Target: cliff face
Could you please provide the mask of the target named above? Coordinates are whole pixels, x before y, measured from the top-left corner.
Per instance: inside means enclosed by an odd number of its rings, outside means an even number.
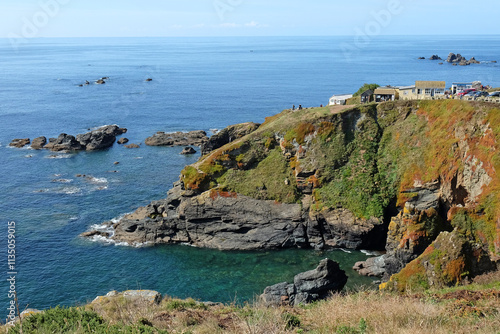
[[[220,136],[205,146],[204,155],[200,160],[182,171],[180,180],[169,193],[167,199],[153,203],[116,224],[114,238],[121,241],[162,243],[185,242],[199,246],[226,249],[249,249],[295,247],[323,248],[328,246],[354,248],[387,249],[387,254],[377,262],[388,278],[429,250],[442,232],[451,232],[463,237],[468,246],[460,249],[474,257],[485,256],[494,260],[500,253],[500,188],[496,172],[500,166],[500,111],[491,105],[451,100],[447,101],[416,101],[366,105],[341,111],[328,107],[296,111],[288,110],[269,118],[260,126],[244,127],[246,132],[238,136]]]

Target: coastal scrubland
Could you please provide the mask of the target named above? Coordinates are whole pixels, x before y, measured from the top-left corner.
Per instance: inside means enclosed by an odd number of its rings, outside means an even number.
[[[281,333],[337,333],[341,334],[384,333],[499,333],[500,323],[500,271],[480,276],[471,285],[439,289],[433,289],[422,292],[407,291],[403,294],[393,292],[364,290],[332,295],[327,300],[297,307],[264,307],[257,302],[243,305],[231,304],[221,304],[209,305],[191,299],[183,300],[167,297],[159,304],[153,304],[148,301],[128,301],[122,298],[109,299],[102,303],[92,303],[81,307],[63,308],[53,308],[42,313],[29,316],[23,320],[23,333],[204,333],[260,333],[264,334]],[[13,327],[2,327],[2,333],[20,333],[20,324]]]
[[[56,308],[23,320],[23,332],[52,333],[121,332],[132,333],[498,333],[500,326],[500,275],[497,268],[500,254],[500,179],[496,173],[500,168],[500,110],[496,104],[455,100],[403,101],[342,107],[327,107],[285,111],[269,118],[256,129],[206,153],[197,163],[183,168],[175,199],[150,206],[141,224],[142,231],[154,226],[152,235],[162,235],[161,242],[193,242],[194,235],[178,226],[188,226],[190,213],[197,225],[207,221],[215,225],[220,214],[218,202],[233,203],[241,196],[257,200],[300,206],[302,212],[296,220],[307,226],[319,226],[315,235],[306,227],[300,237],[302,248],[348,245],[360,246],[375,235],[363,231],[350,239],[341,239],[366,227],[385,227],[374,244],[386,249],[385,274],[379,291],[360,290],[331,296],[326,300],[297,307],[263,307],[260,303],[215,305],[189,300],[166,298],[159,304],[132,302],[118,298],[69,309]],[[132,240],[140,229],[123,228],[123,234]],[[209,207],[215,213],[212,217],[195,216]],[[186,203],[196,204],[198,209],[193,214],[186,209]],[[197,229],[197,237],[203,243],[203,229]],[[238,229],[227,237],[242,238]],[[338,225],[332,214],[342,215]],[[296,241],[286,243],[287,247],[298,246]],[[207,245],[215,247],[225,244],[215,242]],[[187,235],[185,239],[175,236],[181,232]],[[20,333],[19,326],[9,332]],[[176,222],[176,230],[167,226]],[[139,218],[127,224],[138,224]]]

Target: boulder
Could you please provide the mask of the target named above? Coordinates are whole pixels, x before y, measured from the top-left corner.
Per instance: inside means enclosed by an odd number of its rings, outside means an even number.
[[[116,142],[119,144],[125,144],[129,142],[129,139],[127,138],[121,138]]]
[[[450,53],[446,61],[450,63],[455,62],[456,62],[457,58],[457,55],[453,54],[455,53]]]
[[[205,131],[198,130],[200,131],[193,131],[185,133],[183,132],[168,133],[162,132],[158,132],[154,135],[150,137],[145,140],[145,144],[149,146],[170,146],[168,147],[177,146],[200,146],[205,143],[208,139]]]
[[[428,59],[433,60],[443,60],[437,55],[433,55]]]
[[[105,296],[99,296],[95,298],[92,302],[92,304],[99,304],[105,301],[114,299],[118,298],[122,298],[128,301],[137,302],[145,302],[151,304],[159,304],[163,298],[159,292],[151,290],[128,290],[120,293],[116,291],[112,291],[108,292]]]
[[[462,66],[466,66],[471,64],[464,58],[460,60],[459,65]]]
[[[96,81],[96,84],[100,85],[101,84],[105,84],[106,83],[104,79],[100,79]]]
[[[256,130],[261,124],[249,122],[245,123],[234,125],[229,126],[210,137],[208,141],[202,145],[202,156],[233,141],[242,137]]]
[[[426,58],[424,57],[418,57],[418,60],[424,60]]]
[[[19,148],[21,148],[31,143],[29,138],[25,138],[23,139],[13,139],[9,145],[9,146]]]
[[[361,275],[371,277],[381,277],[386,273],[385,262],[386,255],[370,258],[365,261],[356,262],[352,269],[356,270]]]
[[[104,132],[96,130],[85,134],[79,134],[76,138],[81,145],[88,151],[104,149],[108,148],[112,146],[116,139],[114,135]]]
[[[285,282],[276,284],[272,286],[266,287],[263,293],[260,297],[264,304],[268,306],[291,305],[295,306],[312,302],[327,298],[331,293],[340,292],[346,284],[348,278],[343,270],[341,270],[338,263],[329,259],[325,259],[321,261],[316,269],[301,273],[296,275],[293,282],[289,284]]]
[[[47,141],[46,137],[42,136],[34,139],[33,140],[31,144],[31,148],[38,150],[43,148],[46,145]]]
[[[135,148],[139,148],[141,147],[137,144],[133,143],[132,144],[124,145],[125,148],[131,149]]]
[[[123,128],[120,128],[116,125],[108,125],[99,128],[90,132],[83,134],[79,134],[76,138],[81,145],[88,151],[104,149],[111,147],[114,143],[117,135],[120,135],[126,132],[127,130]]]
[[[153,79],[152,78],[148,78],[144,81],[149,82],[153,81]]]
[[[84,149],[80,143],[74,136],[63,133],[56,138],[50,138],[48,143],[43,147],[52,151],[71,151],[80,150]]]
[[[179,154],[186,155],[191,155],[197,153],[196,150],[195,150],[191,147],[185,147],[181,153]]]

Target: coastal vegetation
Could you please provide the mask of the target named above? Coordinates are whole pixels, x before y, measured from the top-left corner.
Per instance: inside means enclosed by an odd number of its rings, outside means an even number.
[[[211,147],[196,163],[184,168],[179,182],[169,193],[169,197],[138,210],[134,219],[126,218],[115,227],[118,240],[151,240],[155,242],[189,242],[199,246],[223,249],[269,249],[283,247],[324,248],[328,246],[358,248],[364,247],[385,248],[386,254],[378,258],[382,264],[377,276],[381,276],[380,291],[347,292],[307,306],[266,308],[257,303],[246,305],[209,305],[192,301],[164,300],[157,306],[141,307],[143,313],[130,311],[128,302],[124,304],[125,312],[115,305],[87,306],[84,310],[96,313],[111,325],[142,326],[147,322],[153,328],[175,333],[242,333],[429,333],[492,333],[499,328],[500,294],[498,263],[500,256],[500,183],[496,172],[500,167],[500,110],[495,104],[454,100],[379,102],[345,107],[331,106],[299,110],[284,110],[242,136]],[[208,232],[200,228],[204,223]]]
[[[242,195],[261,200],[273,200],[279,203],[300,203],[311,216],[326,215],[333,210],[346,209],[361,221],[373,219],[383,221],[393,239],[386,247],[388,252],[404,251],[406,242],[411,244],[405,260],[388,275],[396,274],[384,288],[401,290],[460,284],[493,268],[500,253],[500,202],[500,184],[496,171],[500,169],[500,110],[493,104],[452,100],[434,101],[400,101],[347,107],[341,111],[328,107],[285,111],[268,119],[257,130],[208,153],[195,164],[184,168],[181,179],[185,188],[200,194],[210,189]],[[436,239],[442,233],[446,232],[461,245],[459,250],[445,247],[447,243]],[[422,202],[425,193],[433,198],[432,203]],[[433,267],[424,269],[423,263],[430,263]],[[407,264],[406,269],[398,273]]]
[[[264,307],[257,302],[243,305],[231,304],[221,304],[209,305],[189,299],[183,300],[167,297],[158,304],[152,304],[146,301],[128,301],[119,297],[109,300],[105,303],[94,303],[80,307],[63,308],[59,307],[28,316],[23,321],[23,333],[208,333],[315,333],[360,333],[497,333],[500,326],[500,279],[499,272],[477,277],[474,282],[466,287],[456,287],[430,290],[420,293],[409,291],[403,294],[392,292],[362,291],[331,295],[328,299],[311,304],[294,307]],[[3,326],[2,333],[20,333],[20,325],[11,328]]]

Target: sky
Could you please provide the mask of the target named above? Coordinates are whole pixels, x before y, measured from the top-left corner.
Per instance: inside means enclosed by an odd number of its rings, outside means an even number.
[[[366,34],[375,35],[429,35],[464,34],[500,34],[498,1],[482,0],[480,6],[465,2],[442,0],[366,0],[346,1],[324,0],[111,0],[0,0],[0,38],[71,37],[148,37],[171,36],[325,36]]]

